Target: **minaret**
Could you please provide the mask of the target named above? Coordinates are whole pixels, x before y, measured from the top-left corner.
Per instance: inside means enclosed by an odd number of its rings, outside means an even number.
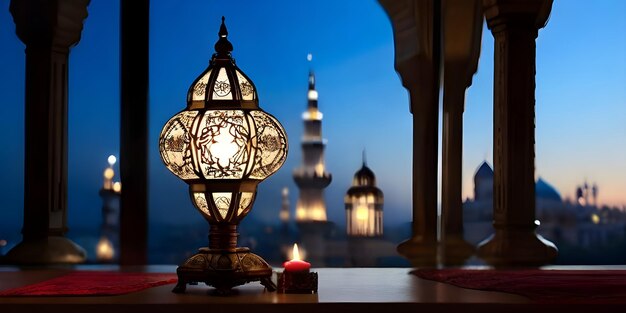
[[[598,187],[596,183],[594,183],[591,189],[592,196],[593,200],[593,205],[596,207],[598,207]]]
[[[585,206],[588,206],[589,204],[589,185],[587,184],[587,180],[585,177],[585,183],[583,185],[583,196],[585,200]]]
[[[323,191],[331,182],[331,174],[325,171],[324,150],[326,142],[322,137],[321,128],[323,115],[318,109],[318,94],[315,88],[315,77],[312,71],[309,74],[308,103],[307,109],[302,115],[304,122],[304,134],[302,138],[302,154],[303,162],[301,166],[294,171],[294,179],[300,191],[296,209],[295,218],[297,222],[318,221],[326,221],[327,217]],[[306,58],[311,61],[310,53]]]
[[[117,160],[115,156],[112,155],[108,157],[109,167],[106,168],[103,175],[104,179],[103,186],[99,193],[103,201],[102,212],[102,222],[100,230],[100,239],[96,247],[96,258],[98,262],[105,263],[117,262],[118,256],[116,252],[119,248],[119,223],[120,205],[121,183],[112,181],[115,174],[113,167]]]

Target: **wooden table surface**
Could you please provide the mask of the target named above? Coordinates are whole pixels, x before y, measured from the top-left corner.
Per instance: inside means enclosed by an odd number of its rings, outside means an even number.
[[[314,312],[318,313],[341,312],[475,312],[570,312],[626,312],[626,307],[594,305],[541,305],[531,302],[524,297],[505,293],[471,290],[421,279],[409,274],[409,268],[322,268],[313,270],[319,272],[319,293],[315,295],[280,294],[273,292],[266,292],[260,284],[254,283],[239,287],[233,296],[214,296],[205,285],[189,286],[185,294],[172,294],[173,284],[148,289],[130,294],[117,296],[43,297],[0,297],[0,313],[21,312],[82,312],[87,313],[110,312],[214,312],[286,312],[299,313]],[[62,268],[50,269],[20,269],[12,267],[0,267],[0,290],[23,286],[59,276],[71,270]],[[107,270],[159,272],[175,272],[175,266],[122,267],[80,266],[79,270]]]

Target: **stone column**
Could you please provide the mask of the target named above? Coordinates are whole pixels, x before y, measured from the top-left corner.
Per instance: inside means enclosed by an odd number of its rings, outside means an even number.
[[[21,41],[26,44],[25,109],[25,136],[24,211],[23,240],[7,254],[6,260],[10,263],[23,264],[81,263],[85,260],[85,251],[63,235],[67,232],[66,220],[67,214],[68,94],[68,60],[71,47],[79,42],[89,0],[13,0],[9,6],[16,25],[16,32]]]
[[[479,245],[479,255],[491,264],[498,265],[539,265],[548,263],[556,257],[557,249],[553,244],[535,233],[535,182],[534,178],[535,108],[535,69],[536,47],[535,40],[538,34],[538,30],[544,26],[551,10],[552,0],[483,0],[483,6],[488,26],[495,38],[494,87],[494,222],[495,234]]]
[[[438,0],[415,1],[411,0],[379,0],[391,20],[393,27],[395,47],[395,67],[410,95],[410,110],[413,116],[413,162],[412,211],[413,215],[412,230],[412,237],[398,246],[398,252],[409,259],[414,266],[435,265],[437,260],[437,167],[439,92],[440,60],[441,56],[441,30],[440,26],[441,4]]]
[[[441,234],[442,262],[447,265],[462,265],[473,253],[475,248],[463,239],[462,180],[462,159],[463,117],[466,89],[471,85],[473,76],[476,71],[480,53],[483,17],[481,0],[444,0],[442,14],[443,37],[444,89],[443,95],[442,176],[442,227]]]
[[[148,116],[149,56],[149,0],[120,0],[120,41],[121,83],[120,88],[121,100],[120,161],[121,180],[124,191],[121,195],[120,208],[120,263],[124,265],[140,265],[147,264],[148,218]]]

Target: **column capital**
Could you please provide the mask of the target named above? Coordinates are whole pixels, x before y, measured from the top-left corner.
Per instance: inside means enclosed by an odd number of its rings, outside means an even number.
[[[84,20],[87,16],[87,6],[91,0],[12,0],[10,4],[10,11],[16,25],[16,32],[21,41],[28,46],[33,46],[50,47],[55,50],[63,51],[68,50],[80,40]]]
[[[504,29],[512,25],[522,25],[535,28],[537,30],[544,27],[548,20],[552,8],[553,0],[483,0],[483,8],[489,29],[494,33]]]
[[[392,22],[395,48],[395,68],[401,78],[403,86],[412,94],[420,95],[421,101],[411,101],[411,113],[426,106],[430,106],[433,102],[429,95],[439,88],[438,76],[440,68],[440,38],[435,38],[440,35],[438,22],[439,16],[435,13],[439,10],[440,2],[433,0],[414,1],[410,0],[378,0]]]
[[[451,89],[457,92],[463,93],[472,83],[472,77],[476,73],[481,49],[482,32],[483,24],[483,13],[481,0],[443,0],[442,5],[443,49],[444,77],[444,92]]]

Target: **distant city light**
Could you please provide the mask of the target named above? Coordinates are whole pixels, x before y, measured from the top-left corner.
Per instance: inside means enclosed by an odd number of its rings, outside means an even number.
[[[599,224],[600,220],[600,219],[599,215],[598,215],[594,213],[591,216],[591,220],[593,224]]]
[[[115,254],[114,248],[112,243],[109,239],[105,237],[101,237],[96,249],[97,259],[100,261],[108,261],[112,260]]]
[[[110,155],[107,160],[109,164],[111,167],[116,163],[117,159],[114,155]]]
[[[117,193],[121,192],[121,182],[115,182],[113,185],[113,191]]]
[[[104,175],[105,179],[109,179],[108,180],[112,179],[114,175],[114,171],[110,168],[106,168],[103,175]]]

